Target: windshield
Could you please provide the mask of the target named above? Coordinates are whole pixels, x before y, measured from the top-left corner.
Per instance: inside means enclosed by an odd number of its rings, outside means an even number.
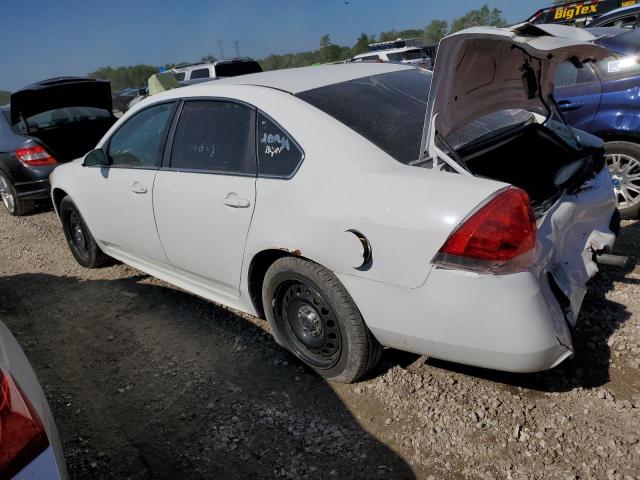
[[[91,107],[67,107],[39,113],[26,119],[29,131],[30,133],[40,130],[58,127],[80,122],[111,118],[111,113],[107,110]],[[24,120],[13,127],[18,133],[22,134],[26,133]]]
[[[298,93],[298,97],[330,115],[361,135],[400,162],[407,164],[418,159],[429,90],[432,76],[430,72],[417,69],[409,69],[400,71],[361,78]]]
[[[392,53],[386,54],[390,61],[406,61],[422,59],[428,58],[427,54],[421,49],[416,49],[412,50],[409,50],[401,52]]]

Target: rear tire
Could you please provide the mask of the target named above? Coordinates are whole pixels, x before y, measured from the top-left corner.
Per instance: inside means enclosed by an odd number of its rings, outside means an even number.
[[[270,266],[265,275],[262,296],[265,313],[273,335],[278,343],[323,377],[338,382],[349,383],[357,381],[372,369],[379,361],[383,348],[368,329],[352,298],[333,273],[315,263],[296,257],[284,257],[277,260]]]
[[[17,192],[14,187],[4,174],[0,173],[0,198],[10,214],[14,216],[23,216],[33,211],[35,207],[35,202],[18,198]]]
[[[633,219],[637,218],[640,211],[640,145],[635,143],[622,141],[605,142],[605,154],[607,162],[614,184],[614,192],[620,213],[623,219]]]
[[[79,212],[74,202],[67,196],[60,202],[59,213],[65,235],[70,249],[77,262],[82,266],[86,268],[97,268],[102,266],[106,263],[108,258],[100,249]]]

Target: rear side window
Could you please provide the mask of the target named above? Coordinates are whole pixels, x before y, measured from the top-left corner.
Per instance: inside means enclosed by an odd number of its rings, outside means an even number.
[[[574,86],[574,85],[598,81],[590,65],[584,65],[581,69],[577,69],[572,63],[567,61],[559,64],[555,76],[555,87],[558,88]]]
[[[260,112],[258,115],[258,167],[260,176],[268,177],[289,178],[295,173],[303,158],[303,153],[291,136],[287,133],[270,119]]]
[[[160,167],[161,152],[169,123],[176,103],[166,103],[147,108],[136,114],[114,133],[109,143],[108,156],[112,166],[151,168]]]
[[[184,104],[176,129],[173,142],[170,165],[174,169],[216,173],[241,174],[256,175],[255,148],[255,111],[247,106],[235,103],[222,101],[189,101]]]
[[[262,69],[258,63],[254,61],[242,61],[240,62],[234,62],[217,64],[215,68],[216,77],[230,77],[242,75],[262,72]]]
[[[598,27],[609,27],[630,28],[635,28],[637,24],[638,18],[638,14],[633,14],[628,16],[622,17],[603,24]]]
[[[210,77],[209,70],[208,68],[204,68],[200,69],[197,69],[192,71],[190,77],[190,79],[197,79],[208,78]]]
[[[371,142],[400,162],[407,164],[418,159],[432,73],[418,69],[404,69],[399,71],[376,75],[334,84],[298,93],[296,96],[327,113]]]
[[[186,76],[186,72],[176,72],[178,73],[174,73],[174,75],[177,81],[184,81]]]

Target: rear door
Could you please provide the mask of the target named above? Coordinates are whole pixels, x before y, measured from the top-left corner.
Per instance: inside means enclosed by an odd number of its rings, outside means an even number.
[[[602,87],[591,65],[584,65],[581,69],[577,69],[570,61],[559,64],[556,71],[554,96],[567,122],[576,128],[587,131],[598,110],[601,99]]]
[[[158,231],[167,256],[172,266],[192,283],[225,295],[238,296],[244,248],[256,200],[256,173],[255,110],[238,102],[219,100],[185,100],[163,166],[156,177],[154,189],[154,210]]]

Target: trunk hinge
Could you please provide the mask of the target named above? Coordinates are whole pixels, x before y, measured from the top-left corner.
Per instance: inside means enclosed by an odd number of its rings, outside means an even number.
[[[436,135],[435,124],[438,114],[435,114],[432,118],[430,124],[428,131],[429,131],[429,137],[427,140],[427,145],[426,152],[429,153],[433,163],[432,169],[438,169],[440,161],[446,164],[460,174],[471,176],[473,174],[459,164],[444,151],[437,146],[435,141],[436,139]],[[424,155],[425,151],[421,153]]]

